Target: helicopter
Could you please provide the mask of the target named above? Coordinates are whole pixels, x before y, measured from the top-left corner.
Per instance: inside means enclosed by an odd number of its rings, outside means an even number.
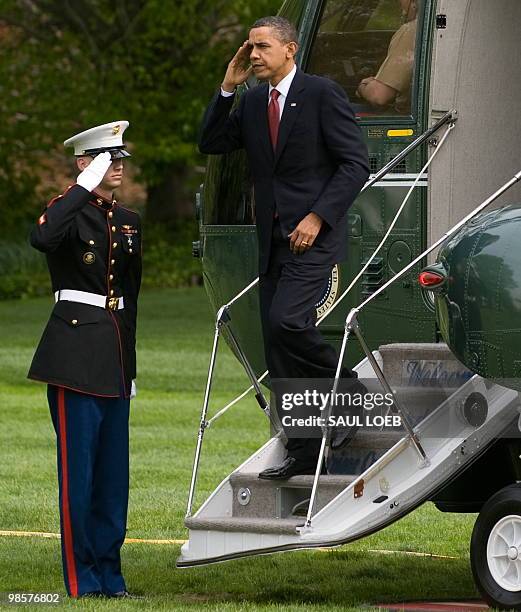
[[[424,0],[418,4],[409,91],[403,100],[378,107],[356,96],[361,80],[377,73],[394,35],[402,25],[399,0],[286,0],[278,13],[296,24],[299,35],[298,64],[303,70],[335,79],[344,89],[353,105],[369,151],[371,177],[348,213],[348,260],[334,267],[317,307],[318,324],[340,355],[335,390],[342,362],[393,396],[391,412],[401,418],[401,428],[360,429],[351,444],[341,452],[331,452],[324,431],[319,463],[327,459],[329,474],[300,475],[278,483],[259,480],[256,474],[283,458],[283,434],[273,423],[272,398],[265,397],[269,384],[262,349],[257,296],[255,205],[245,154],[241,151],[209,158],[204,184],[195,198],[200,234],[193,253],[201,258],[205,288],[217,320],[198,433],[185,522],[190,540],[183,546],[177,566],[187,567],[258,554],[345,544],[388,526],[428,500],[443,512],[479,512],[470,546],[471,566],[476,585],[487,602],[501,609],[521,608],[521,459],[518,339],[520,273],[517,266],[516,231],[521,215],[518,184],[521,176],[516,155],[521,129],[515,119],[521,87],[518,76],[520,4],[517,0]],[[266,443],[227,476],[198,510],[193,510],[199,465],[206,430],[251,390],[271,423],[270,436]],[[251,387],[210,418],[208,411],[219,338],[223,337],[245,370]]]

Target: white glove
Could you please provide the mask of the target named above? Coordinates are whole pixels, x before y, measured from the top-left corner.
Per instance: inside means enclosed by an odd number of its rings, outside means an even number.
[[[136,380],[132,380],[131,388],[130,399],[132,399],[136,397],[137,393],[137,387],[135,381]]]
[[[79,185],[83,187],[88,191],[93,191],[102,181],[112,162],[110,153],[107,151],[97,155],[94,159],[78,176],[76,182]]]

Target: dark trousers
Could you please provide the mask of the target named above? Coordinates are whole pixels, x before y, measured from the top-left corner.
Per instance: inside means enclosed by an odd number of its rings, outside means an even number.
[[[305,256],[295,256],[291,253],[288,238],[282,235],[279,223],[275,219],[273,231],[269,268],[265,274],[260,275],[259,284],[260,308],[266,361],[271,379],[296,378],[334,378],[338,361],[338,356],[334,348],[326,342],[316,326],[316,306],[325,290],[333,265],[308,262]],[[311,465],[316,463],[320,447],[321,439],[289,438],[286,446],[288,455],[296,458],[301,462]],[[353,375],[350,371],[343,369],[343,376]]]
[[[93,592],[109,595],[127,589],[121,572],[120,549],[125,539],[128,502],[129,474],[129,438],[128,433],[129,399],[96,397],[49,385],[48,398],[51,415],[57,438],[59,496],[62,556],[65,584],[68,594],[73,597]]]

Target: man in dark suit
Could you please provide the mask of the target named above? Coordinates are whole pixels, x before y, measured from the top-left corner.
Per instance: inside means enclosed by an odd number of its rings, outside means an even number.
[[[332,80],[303,73],[296,66],[294,58],[298,49],[296,29],[282,17],[266,17],[254,23],[248,37],[229,64],[220,90],[211,101],[204,118],[199,145],[201,153],[219,154],[242,148],[246,150],[253,179],[259,249],[260,305],[266,359],[271,379],[333,378],[338,360],[335,350],[325,342],[315,325],[317,303],[334,264],[343,259],[347,235],[347,212],[369,175],[367,149],[344,91]],[[320,439],[289,438],[287,445],[287,457],[282,464],[264,471],[258,476],[268,479],[283,479],[298,474],[314,472],[320,445]],[[246,91],[233,111],[235,89],[252,73],[264,83]]]

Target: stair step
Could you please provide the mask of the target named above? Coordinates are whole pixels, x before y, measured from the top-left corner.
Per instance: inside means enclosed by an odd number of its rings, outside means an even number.
[[[233,502],[232,513],[235,518],[244,518],[269,520],[273,518],[278,519],[283,519],[291,517],[295,506],[310,498],[314,475],[298,475],[285,480],[269,480],[259,479],[257,473],[236,472],[230,476],[230,483],[232,487]],[[319,509],[325,506],[354,480],[357,476],[338,474],[336,475],[321,475],[319,479],[316,501],[316,508]]]
[[[292,517],[284,519],[264,518],[235,517],[223,518],[202,518],[190,517],[185,520],[185,525],[188,529],[193,530],[232,532],[245,532],[274,534],[287,535],[295,535],[296,527],[304,525],[305,521],[305,517]]]
[[[348,474],[360,474],[403,438],[407,432],[400,430],[374,432],[366,430],[359,430],[353,440],[345,448],[331,452],[328,463],[328,470],[333,474],[339,475]]]
[[[381,449],[387,450],[396,444],[400,439],[406,435],[406,432],[402,430],[384,431],[359,429],[354,438],[346,448],[346,451],[360,450],[362,449],[370,451]]]
[[[437,386],[440,380],[444,381],[444,385],[455,388],[463,384],[471,375],[467,368],[458,361],[445,343],[397,343],[393,344],[381,345],[378,349],[383,361],[383,370],[390,384],[395,385]]]
[[[381,345],[378,349],[380,353],[385,353],[406,356],[412,356],[417,359],[441,359],[454,360],[456,359],[448,347],[446,343],[439,342],[441,343],[392,343]]]
[[[258,478],[258,473],[253,473],[237,472],[230,475],[230,484],[234,487],[238,487],[254,485],[260,487],[278,488],[282,487],[289,488],[307,488],[311,489],[314,481],[314,475],[298,475],[285,480],[267,480]],[[356,477],[355,475],[327,475],[325,474],[320,476],[319,481],[320,488],[328,489],[332,488],[341,490],[349,485]]]

